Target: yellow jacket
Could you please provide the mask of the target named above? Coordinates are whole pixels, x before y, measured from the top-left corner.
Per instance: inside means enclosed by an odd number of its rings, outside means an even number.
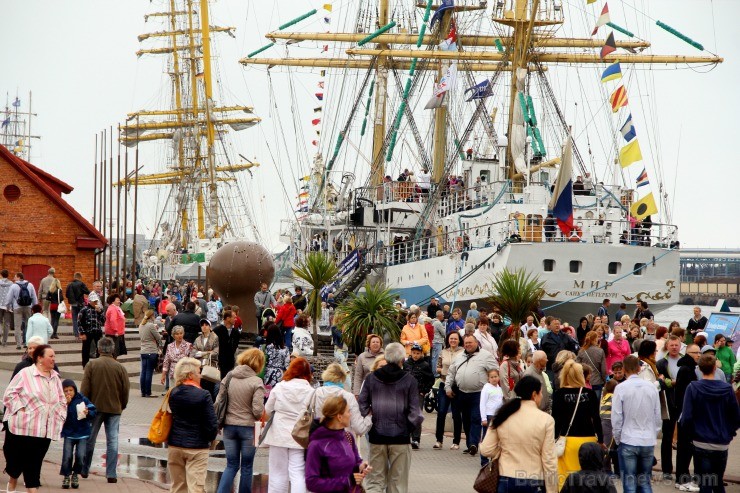
[[[422,347],[424,354],[429,354],[431,346],[428,337],[425,326],[417,322],[413,328],[407,324],[402,330],[400,338],[401,344],[403,344],[405,348],[407,356],[410,354],[411,347],[414,342],[419,343]]]
[[[529,479],[544,480],[547,493],[557,493],[558,477],[558,463],[554,448],[554,418],[538,409],[534,400],[521,401],[521,408],[511,416],[497,429],[489,429],[480,447],[480,453],[487,457],[499,459],[499,475],[509,477],[525,477]]]

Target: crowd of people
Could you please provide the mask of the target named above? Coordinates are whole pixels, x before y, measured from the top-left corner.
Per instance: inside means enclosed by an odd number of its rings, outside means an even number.
[[[255,296],[258,333],[253,348],[238,352],[243,323],[237,306],[223,305],[215,294],[190,283],[133,283],[130,293],[114,291],[105,298],[102,283],[94,283],[90,292],[78,274],[61,297],[61,284],[52,280],[42,284],[39,297],[67,301],[73,313],[74,333],[81,345],[84,376],[79,389],[72,380],[60,380],[52,345],[56,332],[53,300],[39,304],[36,292],[19,274],[0,297],[11,301],[17,341],[28,347],[4,395],[6,433],[4,449],[11,492],[22,473],[29,492],[38,489],[41,463],[51,440],[63,439],[62,488],[77,488],[90,472],[98,431],[105,426],[108,482],[117,482],[118,429],[130,392],[127,370],[116,358],[126,352],[124,304],[130,301],[141,342],[141,397],[152,397],[152,378],[158,370],[173,419],[168,439],[168,459],[173,491],[203,491],[211,444],[221,429],[228,462],[217,491],[230,492],[238,475],[240,493],[249,492],[256,446],[269,445],[269,491],[353,492],[359,486],[369,493],[406,492],[414,449],[443,450],[448,411],[452,414],[452,450],[478,458],[483,466],[494,460],[499,470],[499,492],[574,491],[588,482],[601,491],[614,491],[613,480],[620,476],[625,492],[650,491],[651,468],[659,463],[664,477],[682,491],[721,492],[729,445],[740,423],[736,391],[740,367],[726,335],[716,335],[710,346],[704,318],[698,308],[686,325],[659,326],[645,301],[628,314],[624,303],[615,311],[608,300],[573,325],[552,316],[531,316],[517,324],[501,313],[472,303],[467,311],[431,300],[427,306],[396,307],[406,316],[397,342],[383,334],[367,334],[350,369],[348,361],[349,346],[334,323],[332,298],[324,300],[327,315],[320,323],[332,334],[336,360],[319,375],[307,359],[314,351],[303,291],[270,293],[265,284]],[[436,409],[434,443],[422,443],[423,410],[431,395]],[[305,412],[315,419],[309,430],[296,431]]]

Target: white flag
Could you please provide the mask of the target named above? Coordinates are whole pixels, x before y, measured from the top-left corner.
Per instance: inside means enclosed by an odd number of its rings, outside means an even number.
[[[443,105],[444,99],[446,92],[444,92],[437,95],[432,96],[430,100],[426,104],[424,109],[435,109],[440,107]]]
[[[457,69],[456,64],[452,63],[448,68],[445,74],[440,81],[436,88],[434,92],[435,96],[446,92],[451,89],[455,85],[457,73]]]

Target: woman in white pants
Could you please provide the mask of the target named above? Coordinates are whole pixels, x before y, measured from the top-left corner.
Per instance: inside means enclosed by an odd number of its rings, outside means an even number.
[[[268,490],[272,493],[306,493],[304,449],[293,439],[291,433],[299,417],[306,408],[313,395],[313,389],[310,384],[312,377],[310,365],[305,358],[299,357],[292,361],[283,375],[282,380],[271,391],[265,409],[269,416],[274,413],[272,425],[267,432],[264,443],[269,446],[269,477]]]

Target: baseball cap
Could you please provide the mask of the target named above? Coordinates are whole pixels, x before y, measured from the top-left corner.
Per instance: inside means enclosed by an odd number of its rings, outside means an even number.
[[[710,351],[716,353],[716,349],[714,346],[707,344],[708,345],[704,345],[701,349],[701,353],[704,354]]]
[[[421,344],[415,343],[411,346],[411,350],[414,350],[423,351]]]
[[[207,319],[205,318],[201,318],[200,321],[199,326],[204,326],[202,325],[206,324],[210,327],[211,326],[211,322]]]
[[[88,302],[92,303],[93,302],[97,302],[99,301],[99,297],[97,293],[95,292],[93,292],[88,295]]]
[[[203,298],[204,296],[202,292],[198,292],[197,294],[197,298]]]

